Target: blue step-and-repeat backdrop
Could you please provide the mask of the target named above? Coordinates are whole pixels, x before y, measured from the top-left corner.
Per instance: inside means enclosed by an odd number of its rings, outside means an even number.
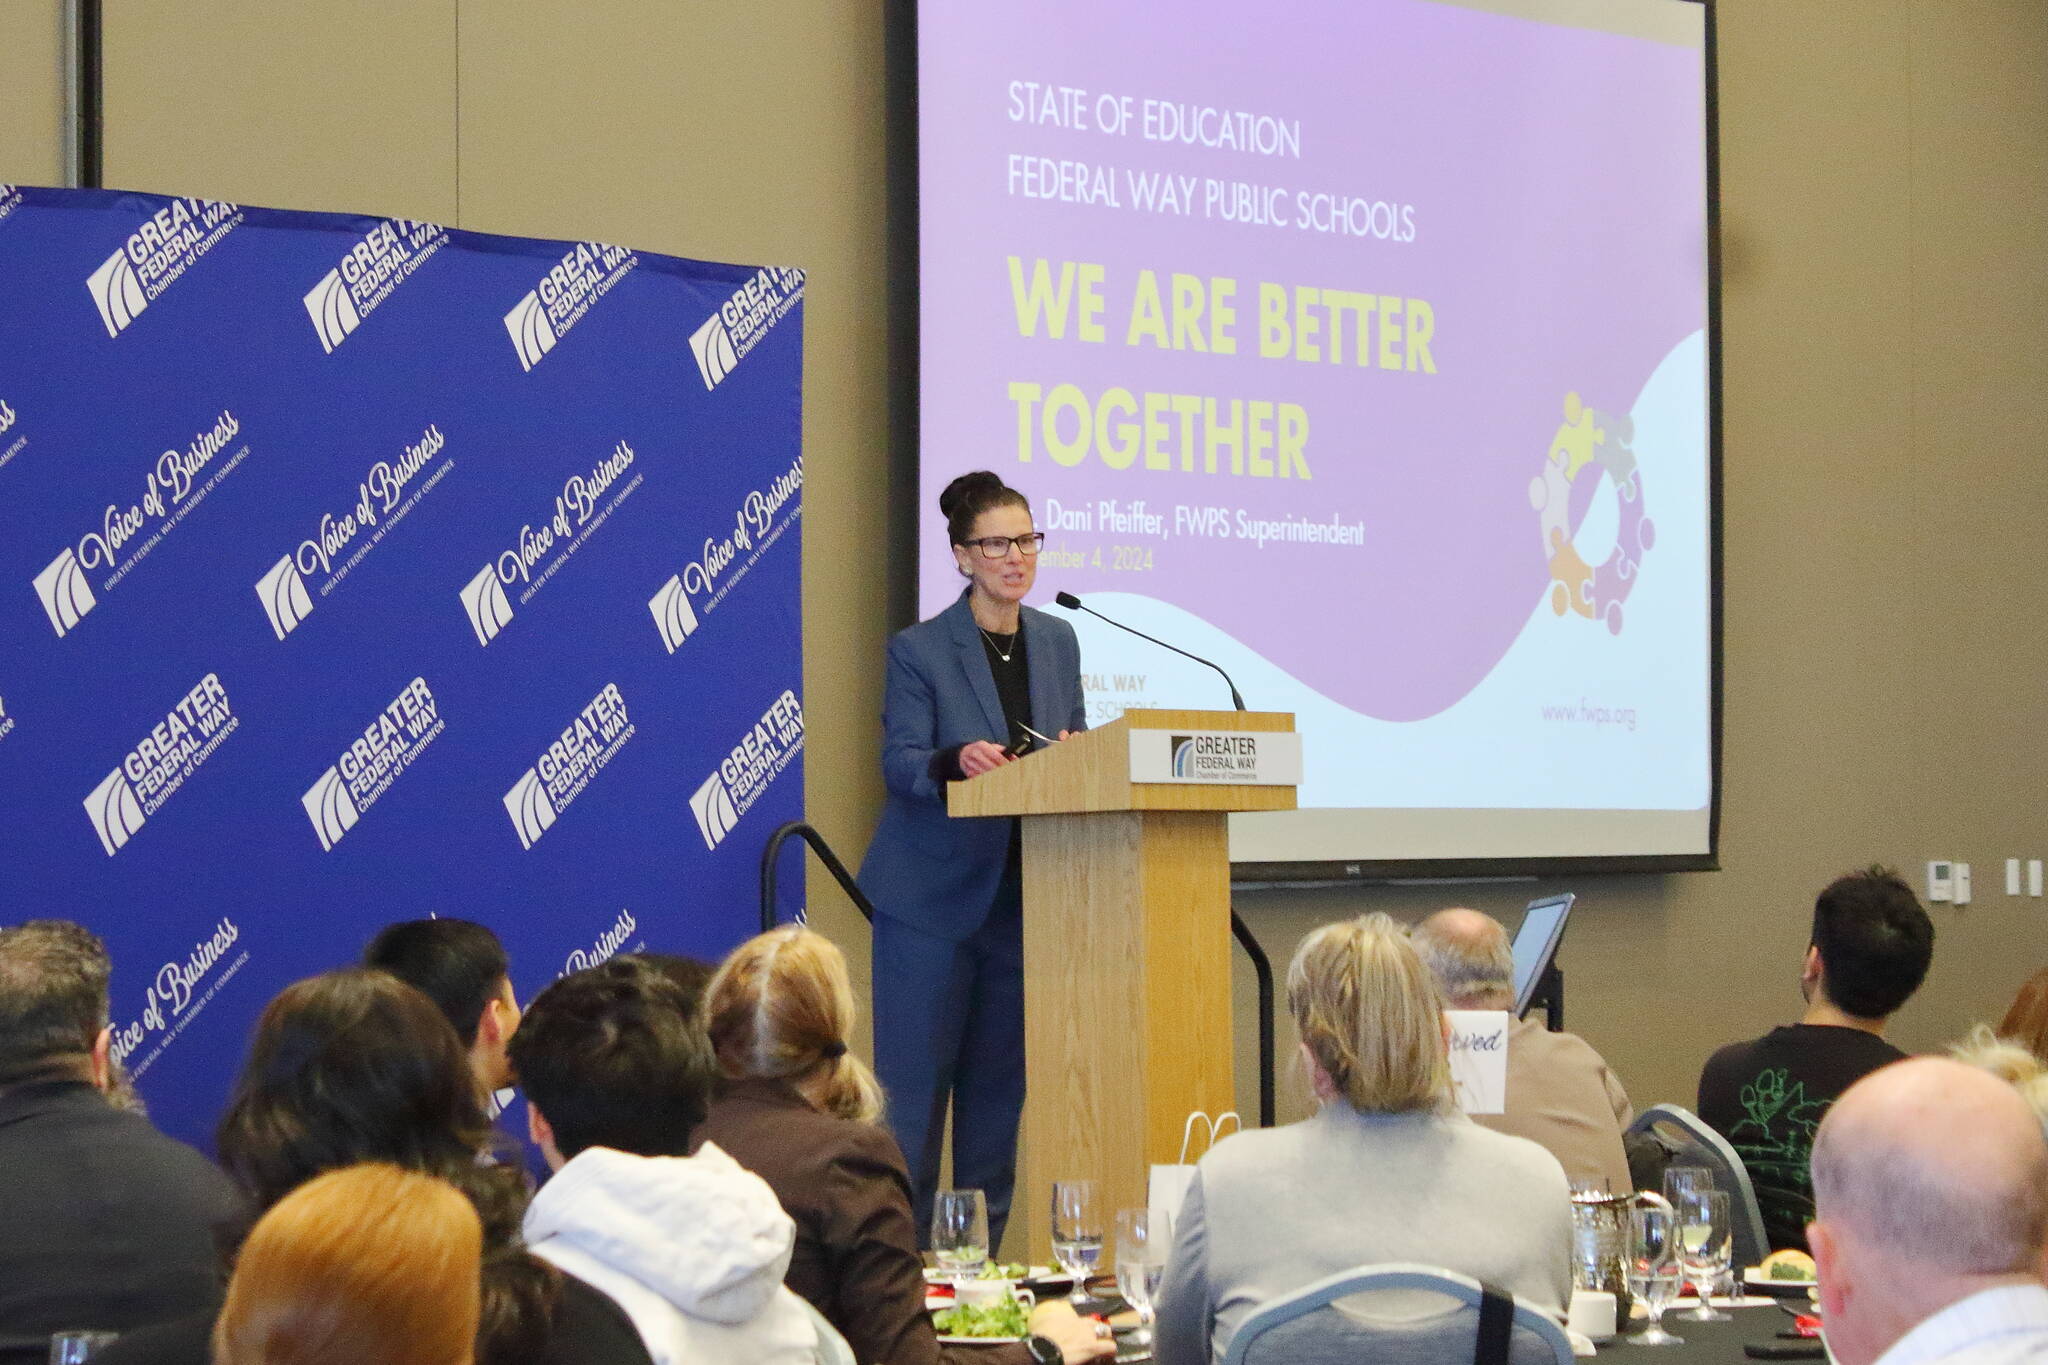
[[[412,221],[275,211],[200,199],[0,186],[0,925],[38,917],[74,918],[101,933],[114,956],[114,1046],[161,1126],[205,1146],[258,1012],[289,981],[355,960],[379,925],[433,914],[478,920],[505,939],[522,1000],[563,971],[641,946],[716,958],[757,925],[757,860],[767,834],[801,812],[800,399],[802,272],[692,262],[602,243],[508,239]]]

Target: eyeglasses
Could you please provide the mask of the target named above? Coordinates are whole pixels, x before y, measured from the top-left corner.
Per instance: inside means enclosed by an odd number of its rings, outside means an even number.
[[[981,538],[960,543],[978,547],[982,556],[989,559],[1004,559],[1013,545],[1026,557],[1036,556],[1042,549],[1046,539],[1044,533],[1034,533],[1013,537],[994,536]]]

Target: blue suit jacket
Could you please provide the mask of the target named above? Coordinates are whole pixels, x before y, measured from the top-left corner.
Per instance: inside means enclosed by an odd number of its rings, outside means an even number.
[[[944,784],[933,780],[928,771],[934,752],[977,740],[1008,744],[1009,730],[981,638],[963,594],[950,608],[893,636],[888,648],[882,760],[887,794],[883,813],[857,879],[879,913],[958,943],[973,934],[986,919],[1004,869],[1011,826],[1010,818],[952,819],[946,814]],[[1032,727],[1049,736],[1086,728],[1077,640],[1070,624],[1027,606],[1023,609]]]

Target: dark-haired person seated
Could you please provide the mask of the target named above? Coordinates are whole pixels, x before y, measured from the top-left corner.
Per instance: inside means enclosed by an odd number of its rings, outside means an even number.
[[[1028,1344],[941,1348],[924,1306],[924,1283],[912,1219],[909,1175],[896,1141],[880,1123],[883,1097],[871,1072],[846,1047],[854,1022],[854,1000],[843,956],[829,940],[802,928],[788,926],[759,936],[738,948],[713,978],[703,1013],[726,1081],[698,1133],[699,1142],[717,1145],[767,1181],[796,1223],[796,1246],[787,1281],[846,1337],[862,1365],[1028,1365],[1037,1358]],[[1114,1346],[1063,1302],[1040,1304],[1031,1317],[1034,1332],[1069,1365],[1111,1354]]]
[[[1749,1170],[1773,1249],[1806,1248],[1804,1229],[1814,1213],[1809,1161],[1813,1137],[1832,1102],[1863,1076],[1906,1055],[1883,1037],[1889,1019],[1921,985],[1931,960],[1935,928],[1909,887],[1893,872],[1876,867],[1838,878],[1819,894],[1798,984],[1807,1006],[1800,1020],[1751,1041],[1724,1046],[1707,1061],[1698,1084],[1698,1116],[1727,1139]]]
[[[690,1134],[704,1114],[714,1076],[709,1044],[682,990],[654,967],[627,956],[562,978],[536,996],[512,1045],[512,1059],[526,1094],[531,1135],[556,1173],[534,1199],[525,1219],[526,1240],[537,1254],[601,1288],[626,1310],[656,1365],[811,1365],[820,1359],[820,1329],[830,1332],[783,1283],[793,1238],[791,1222],[766,1184],[713,1146],[687,1156]]]
[[[506,1044],[520,1023],[520,1012],[510,978],[509,960],[500,940],[488,927],[464,920],[440,918],[393,923],[378,933],[364,953],[364,965],[386,971],[426,994],[450,1023],[464,1047],[487,1114],[496,1112],[492,1096],[513,1084]]]
[[[74,923],[35,921],[0,931],[0,1362],[44,1362],[52,1332],[71,1329],[125,1330],[177,1317],[220,1301],[218,1239],[240,1227],[243,1205],[227,1179],[195,1151],[158,1133],[145,1118],[110,1105],[109,959],[98,937]]]
[[[383,1162],[445,1181],[463,1193],[477,1209],[483,1236],[480,1318],[475,1355],[478,1365],[651,1365],[624,1312],[597,1290],[526,1252],[519,1238],[527,1191],[519,1170],[478,1162],[491,1131],[479,1104],[465,1051],[448,1022],[426,995],[383,971],[358,968],[329,973],[290,985],[264,1009],[216,1141],[224,1166],[260,1210],[267,1210],[309,1180],[327,1171],[364,1162]],[[207,1315],[126,1335],[95,1358],[95,1365],[207,1365],[214,1320]]]

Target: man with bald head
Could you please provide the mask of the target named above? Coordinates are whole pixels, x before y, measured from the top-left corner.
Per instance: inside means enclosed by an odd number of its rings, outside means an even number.
[[[1575,1034],[1550,1032],[1534,1020],[1512,1019],[1508,1032],[1505,1114],[1473,1116],[1474,1121],[1496,1131],[1533,1140],[1556,1156],[1570,1181],[1604,1187],[1616,1193],[1634,1190],[1621,1135],[1634,1115],[1626,1091],[1597,1051]],[[1431,916],[1411,931],[1410,940],[1432,973],[1450,1009],[1513,1011],[1513,957],[1508,936],[1497,920],[1469,908],[1451,908]]]
[[[2039,1119],[2012,1086],[1978,1069],[1948,1059],[1924,1058],[1886,1065],[1852,1086],[1836,1101],[1820,1126],[1811,1157],[1817,1216],[1806,1232],[1815,1258],[1830,1353],[1841,1365],[2004,1365],[2048,1361],[2048,1290],[2042,1283],[2044,1243],[2048,1243],[2048,1148]]]

